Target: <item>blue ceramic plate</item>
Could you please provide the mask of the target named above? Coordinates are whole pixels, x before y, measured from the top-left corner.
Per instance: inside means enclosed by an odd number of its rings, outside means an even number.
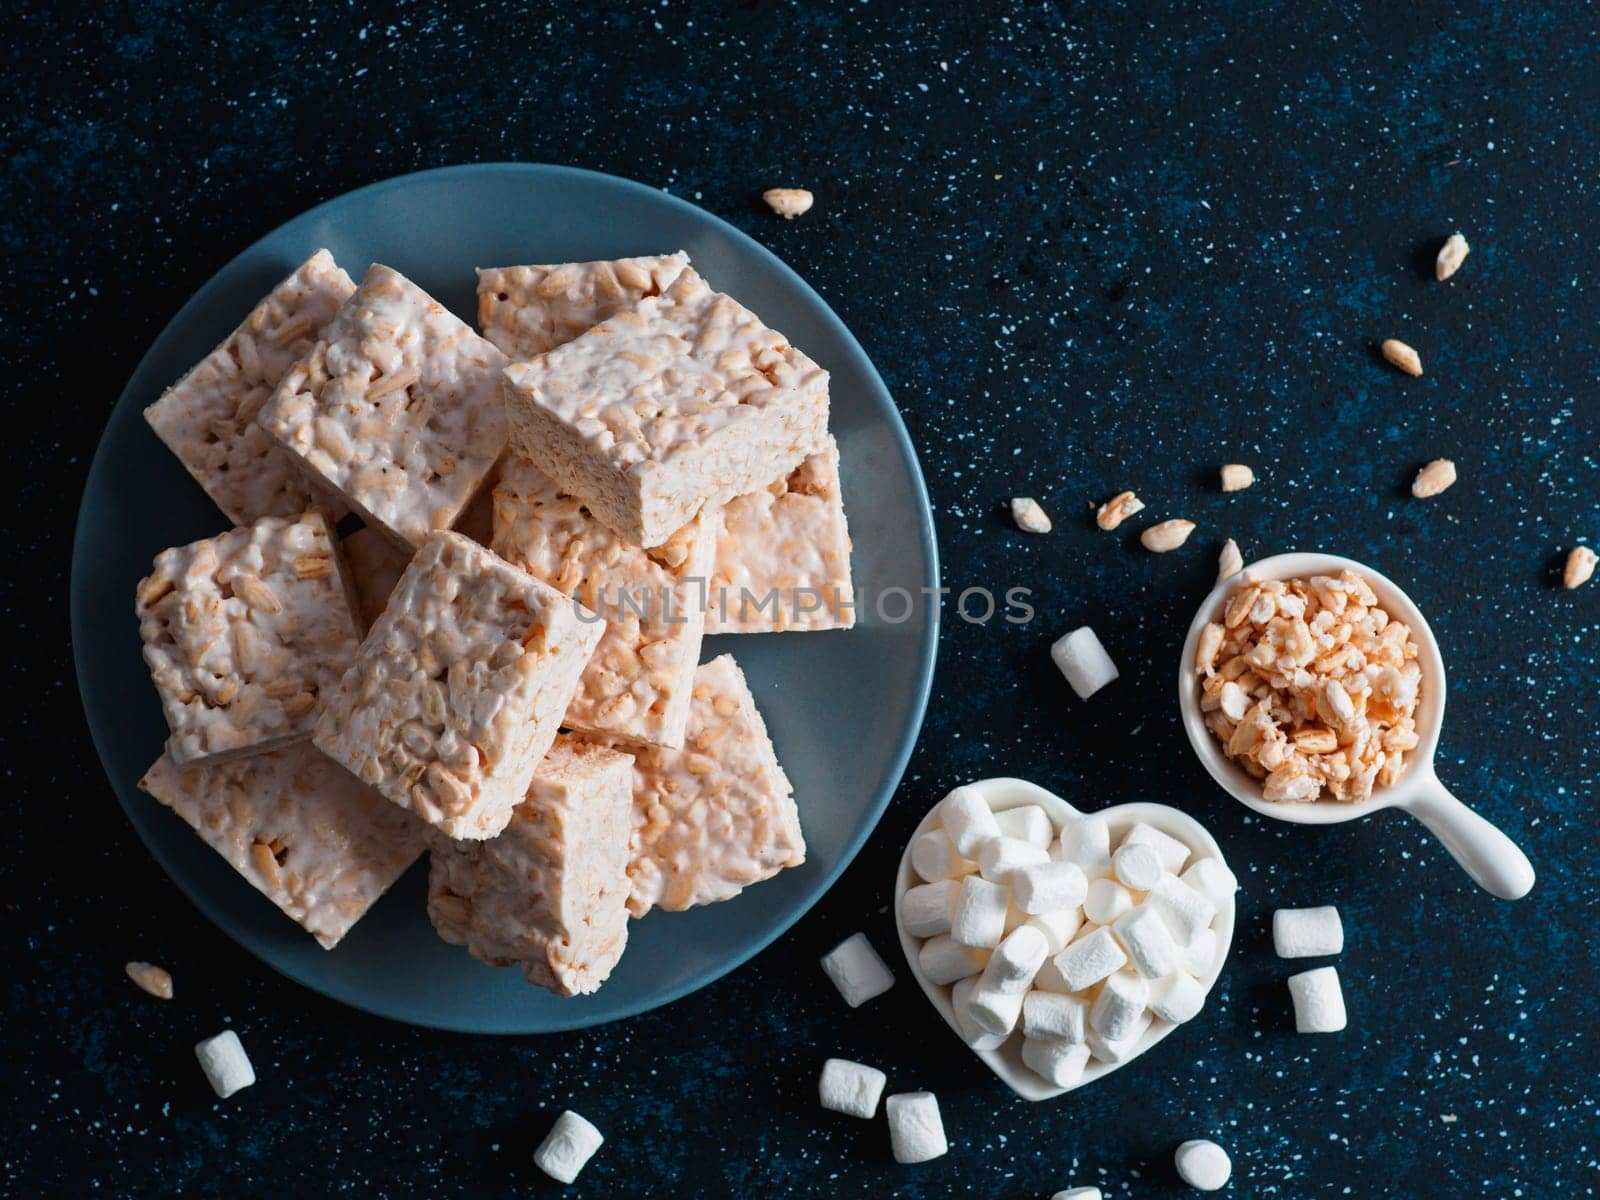
[[[723,221],[660,191],[609,176],[546,165],[482,164],[407,175],[333,199],[280,227],[227,264],[178,313],[145,356],[112,413],[89,474],[73,551],[71,617],[79,684],[97,749],[121,804],[157,860],[203,913],[267,964],[326,996],[401,1021],[468,1032],[535,1033],[584,1027],[637,1014],[694,991],[738,966],[782,933],[817,901],[865,842],[897,786],[923,717],[935,655],[937,612],[920,599],[908,620],[898,588],[914,596],[937,585],[936,550],[926,492],[910,441],[885,386],[855,338],[817,295],[775,256]],[[166,728],[142,660],[132,597],[155,552],[221,531],[227,523],[145,425],[141,410],[228,333],[260,296],[318,246],[325,246],[356,279],[376,259],[399,269],[470,322],[475,315],[474,266],[595,259],[686,250],[705,278],[751,307],[832,373],[832,427],[840,446],[857,590],[865,603],[854,631],[708,638],[702,657],[734,652],[750,682],[796,792],[808,846],[807,862],[726,902],[679,914],[656,912],[632,926],[627,952],[607,984],[594,996],[563,1000],[525,983],[519,970],[490,968],[437,938],[425,915],[425,865],[412,869],[334,951],[322,950],[135,784],[162,748]]]

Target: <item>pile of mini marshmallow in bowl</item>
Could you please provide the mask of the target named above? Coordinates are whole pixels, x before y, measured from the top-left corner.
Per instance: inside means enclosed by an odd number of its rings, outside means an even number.
[[[1147,823],[1134,823],[1116,842],[1105,815],[1071,817],[1058,833],[1045,809],[1031,804],[996,813],[976,789],[961,787],[950,793],[938,808],[939,826],[920,835],[911,846],[912,869],[925,882],[904,892],[900,913],[905,932],[921,940],[917,962],[932,984],[951,987],[950,999],[961,1038],[976,1050],[994,1050],[1020,1029],[1022,1063],[1055,1087],[1072,1088],[1080,1083],[1091,1060],[1115,1066],[1137,1054],[1156,1021],[1180,1024],[1199,1014],[1220,949],[1213,923],[1238,888],[1234,875],[1218,857],[1191,858],[1190,846]]]

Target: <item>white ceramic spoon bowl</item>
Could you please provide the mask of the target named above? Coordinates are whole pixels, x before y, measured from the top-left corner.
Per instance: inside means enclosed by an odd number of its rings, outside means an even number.
[[[1462,803],[1439,782],[1433,766],[1446,700],[1445,672],[1439,646],[1421,611],[1403,590],[1385,576],[1354,560],[1326,554],[1288,553],[1266,558],[1219,582],[1201,604],[1184,643],[1179,670],[1179,700],[1183,723],[1192,748],[1213,778],[1240,803],[1272,819],[1311,825],[1333,824],[1362,817],[1385,808],[1398,808],[1421,820],[1481,888],[1502,899],[1519,899],[1532,888],[1536,875],[1525,854],[1502,832]],[[1334,575],[1347,568],[1366,580],[1389,615],[1407,623],[1417,644],[1422,675],[1415,718],[1419,744],[1408,756],[1407,768],[1395,784],[1376,790],[1371,799],[1355,803],[1333,801],[1279,802],[1264,800],[1260,783],[1229,758],[1204,723],[1197,677],[1193,667],[1200,633],[1208,622],[1219,620],[1227,595],[1246,573],[1259,580]]]
[[[993,1050],[976,1050],[960,1041],[1018,1095],[1029,1101],[1047,1100],[1088,1085],[1139,1058],[1178,1027],[1169,1022],[1154,1018],[1135,1053],[1120,1063],[1089,1062],[1079,1083],[1064,1089],[1049,1083],[1022,1063],[1020,1030]],[[1210,856],[1223,860],[1221,849],[1202,825],[1176,808],[1152,803],[1130,803],[1101,810],[1109,823],[1114,843],[1135,824],[1142,821],[1183,842],[1191,851],[1191,860]],[[897,871],[893,900],[896,925],[902,950],[914,979],[953,1032],[961,1039],[951,1002],[951,987],[932,983],[921,970],[918,951],[924,940],[908,934],[901,919],[901,901],[908,888],[922,882],[911,865],[911,842],[939,825],[936,804],[914,831]],[[1000,777],[971,784],[996,812],[1029,805],[1043,807],[1058,834],[1067,819],[1082,815],[1075,807],[1037,785],[1016,778]],[[1217,954],[1210,970],[1198,980],[1209,994],[1225,963],[1234,931],[1235,905],[1232,897],[1219,911],[1211,926],[1217,937]]]

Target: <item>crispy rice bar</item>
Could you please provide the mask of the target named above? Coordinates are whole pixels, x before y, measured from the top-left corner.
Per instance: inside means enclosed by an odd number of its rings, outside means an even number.
[[[376,263],[306,357],[290,370],[259,417],[264,428],[286,448],[313,479],[332,488],[371,525],[383,528],[401,544],[419,545],[430,531],[452,527],[482,486],[505,447],[505,420],[498,392],[505,356],[405,277]]]
[[[253,525],[161,553],[135,593],[143,650],[172,733],[169,750],[175,762],[188,763],[259,752],[305,738],[315,723],[321,699],[336,690],[341,674],[354,658],[360,637],[353,593],[325,517],[315,510],[293,519],[266,516]]]
[[[791,785],[777,761],[763,721],[743,675],[731,655],[722,655],[699,667],[696,673],[685,749],[635,748],[633,831],[631,846],[629,910],[637,918],[656,907],[674,911],[733,898],[745,887],[805,861],[805,846]]]
[[[371,528],[362,528],[341,539],[341,545],[357,600],[357,610],[364,633],[382,615],[389,598],[410,560],[411,553],[402,549],[386,536]]]
[[[706,634],[806,631],[853,627],[855,617],[850,568],[850,541],[840,492],[838,448],[830,435],[823,451],[810,456],[786,477],[764,490],[736,498],[724,506],[714,568],[708,590],[710,604],[706,621]]]
[[[315,727],[315,745],[384,795],[454,838],[483,839],[499,834],[524,796],[537,764],[551,745],[583,669],[603,632],[604,622],[584,612],[568,598],[457,533],[432,533],[411,561]]]
[[[627,755],[560,736],[540,764],[525,799],[517,805],[506,829],[494,840],[451,843],[436,837],[430,858],[428,914],[443,940],[466,946],[475,957],[497,967],[520,963],[530,982],[567,996],[593,992],[605,981],[622,954],[627,938],[628,848],[632,819],[632,760]]]
[[[149,770],[138,786],[181,817],[246,880],[315,937],[324,948],[332,948],[419,856],[424,846],[425,827],[408,813],[403,813],[306,742],[228,762],[182,766],[165,753]]]
[[[332,508],[330,495],[321,494],[257,422],[257,416],[290,368],[311,349],[330,319],[356,287],[327,251],[319,249],[258,303],[241,325],[143,413],[149,425],[235,525],[246,525],[265,515],[291,517],[317,504]]]
[[[661,545],[701,509],[765,487],[822,448],[828,413],[828,374],[732,298],[713,292],[687,267],[663,295],[646,299],[530,363],[515,363],[504,372],[506,406],[513,446],[569,493],[581,498],[598,519],[637,545]]]
[[[551,479],[516,454],[509,456],[495,494],[493,551],[606,618],[606,630],[563,720],[568,727],[668,747],[682,747],[704,626],[705,583],[715,549],[716,510],[701,513],[659,547],[646,550],[633,545],[592,518],[579,500],[561,492]]]
[[[514,360],[529,360],[573,339],[599,323],[647,298],[661,294],[688,264],[688,256],[681,252],[669,255],[553,265],[503,267],[478,270],[478,324],[484,336]]]

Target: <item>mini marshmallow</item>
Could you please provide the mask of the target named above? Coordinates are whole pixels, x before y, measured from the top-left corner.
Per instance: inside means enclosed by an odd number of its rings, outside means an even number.
[[[1181,875],[1182,881],[1209,899],[1220,911],[1238,890],[1238,881],[1233,872],[1219,858],[1208,857],[1195,860]]]
[[[217,1097],[224,1100],[256,1082],[256,1077],[249,1059],[236,1032],[230,1028],[221,1033],[196,1044],[195,1051],[198,1061]]]
[[[1022,866],[1011,872],[1010,883],[1016,904],[1025,912],[1034,915],[1066,909],[1076,909],[1086,897],[1088,882],[1082,870],[1074,862],[1052,861]]]
[[[1134,907],[1134,901],[1130,892],[1112,879],[1103,878],[1093,880],[1088,883],[1083,904],[1084,915],[1089,920],[1098,924],[1110,924]]]
[[[1005,992],[986,985],[980,976],[976,986],[964,994],[966,1009],[966,1025],[980,1034],[1004,1039],[1014,1030],[1020,1019],[1025,992]]]
[[[934,829],[917,837],[912,843],[911,856],[913,868],[917,875],[927,882],[935,882],[946,879],[958,879],[976,870],[976,864],[961,857],[949,836],[941,829]]]
[[[1119,677],[1118,669],[1092,629],[1085,625],[1059,638],[1051,647],[1050,652],[1053,661],[1080,699],[1087,699],[1099,690]]]
[[[1109,928],[1099,927],[1069,945],[1053,960],[1068,991],[1075,992],[1089,987],[1110,975],[1129,960]]]
[[[949,1150],[936,1098],[931,1092],[923,1091],[890,1095],[884,1103],[890,1131],[892,1151],[896,1162],[903,1164],[921,1163],[944,1155]]]
[[[959,944],[992,950],[1004,937],[1010,897],[1005,887],[976,876],[963,877],[952,918],[951,935]]]
[[[1004,1042],[1009,1032],[996,1035],[986,1033],[971,1020],[971,999],[978,986],[978,976],[972,976],[960,980],[952,987],[951,1002],[958,1034],[969,1047],[975,1050],[986,1050],[996,1048]]]
[[[870,1119],[875,1115],[887,1078],[883,1071],[848,1060],[831,1057],[825,1061],[819,1083],[819,1100],[823,1108],[863,1119]]]
[[[1289,976],[1287,981],[1293,1004],[1297,1033],[1328,1033],[1342,1031],[1347,1025],[1346,1010],[1336,969],[1330,965]]]
[[[1031,921],[1031,916],[1017,906],[1014,899],[1008,898],[1008,908],[1002,936],[1008,936],[1017,928]]]
[[[1125,843],[1112,855],[1112,868],[1115,878],[1131,891],[1140,892],[1148,891],[1162,877],[1163,869],[1159,853],[1150,845]]]
[[[1002,836],[990,840],[980,847],[977,858],[980,873],[984,879],[997,883],[1008,883],[1013,872],[1026,865],[1040,865],[1051,861],[1047,850],[1022,839]]]
[[[1135,824],[1123,838],[1122,845],[1148,845],[1157,852],[1165,871],[1176,874],[1182,869],[1190,855],[1189,846],[1144,821]]]
[[[908,888],[901,898],[900,912],[902,923],[907,933],[915,937],[925,938],[947,933],[951,930],[951,918],[961,885],[957,880],[948,879]]]
[[[1150,891],[1146,901],[1164,918],[1180,946],[1186,946],[1204,929],[1208,928],[1217,914],[1216,906],[1206,897],[1185,883],[1177,875],[1165,874]]]
[[[1102,1192],[1098,1187],[1076,1187],[1057,1192],[1051,1196],[1050,1200],[1103,1200]]]
[[[1210,929],[1201,930],[1183,951],[1181,967],[1188,973],[1198,978],[1210,975],[1217,958],[1219,941],[1216,932]]]
[[[1137,1019],[1133,1029],[1125,1039],[1114,1042],[1106,1039],[1091,1029],[1086,1036],[1086,1043],[1095,1060],[1108,1064],[1117,1064],[1128,1060],[1140,1050],[1142,1040],[1152,1023],[1150,1015],[1144,1012]]]
[[[1046,811],[1040,805],[1025,805],[1020,807],[998,812],[994,814],[1002,836],[1020,839],[1043,848],[1048,848],[1055,837],[1054,827]]]
[[[852,1009],[889,990],[894,982],[894,976],[863,933],[858,932],[842,942],[821,959],[822,967]]]
[[[1021,1047],[1021,1057],[1024,1065],[1056,1087],[1071,1088],[1080,1082],[1091,1054],[1087,1045],[1054,1040],[1038,1040],[1024,1037]]]
[[[1058,843],[1062,860],[1075,862],[1090,880],[1109,874],[1111,855],[1109,825],[1103,816],[1089,815],[1070,818],[1063,826]]]
[[[939,805],[939,818],[947,835],[962,858],[973,859],[984,842],[1001,835],[992,810],[982,795],[971,787],[963,786],[952,790]]]
[[[1273,913],[1272,931],[1275,950],[1279,958],[1294,958],[1336,955],[1342,952],[1344,937],[1339,911],[1333,905],[1301,909],[1278,909]]]
[[[1030,925],[1023,925],[1005,937],[990,957],[984,969],[980,986],[1005,993],[1025,993],[1044,961],[1048,951],[1047,939],[1041,931]]]
[[[1080,908],[1072,907],[1030,916],[1026,923],[1038,929],[1046,936],[1048,954],[1052,956],[1059,953],[1071,940],[1082,924],[1082,914]]]
[[[1231,1175],[1231,1160],[1223,1148],[1209,1140],[1198,1139],[1183,1142],[1175,1152],[1175,1165],[1180,1178],[1190,1187],[1204,1191],[1214,1191],[1225,1187]]]
[[[1202,1010],[1206,996],[1206,990],[1194,977],[1180,969],[1150,985],[1148,1005],[1154,1016],[1178,1025],[1192,1019]]]
[[[563,1111],[536,1151],[534,1157],[535,1164],[550,1177],[564,1184],[572,1183],[605,1139],[594,1125],[577,1113],[568,1110]]]
[[[1091,1028],[1109,1043],[1125,1039],[1133,1030],[1144,1013],[1149,996],[1149,985],[1142,977],[1118,970],[1106,980],[1089,1012],[1088,1021]]]
[[[962,945],[946,934],[929,938],[923,943],[918,952],[918,963],[928,980],[937,985],[948,985],[968,976],[980,974],[989,959],[989,951]]]
[[[1071,990],[1065,982],[1055,961],[1056,956],[1052,956],[1045,962],[1036,976],[1033,985],[1033,990],[1059,994],[1070,994]]]
[[[1038,1040],[1055,1040],[1073,1043],[1084,1043],[1087,1030],[1088,1005],[1082,1000],[1075,997],[1034,989],[1025,996],[1022,1012],[1023,1031],[1027,1038]]]
[[[1138,973],[1148,980],[1160,979],[1178,968],[1183,954],[1165,921],[1152,905],[1139,905],[1117,920],[1112,928]]]

